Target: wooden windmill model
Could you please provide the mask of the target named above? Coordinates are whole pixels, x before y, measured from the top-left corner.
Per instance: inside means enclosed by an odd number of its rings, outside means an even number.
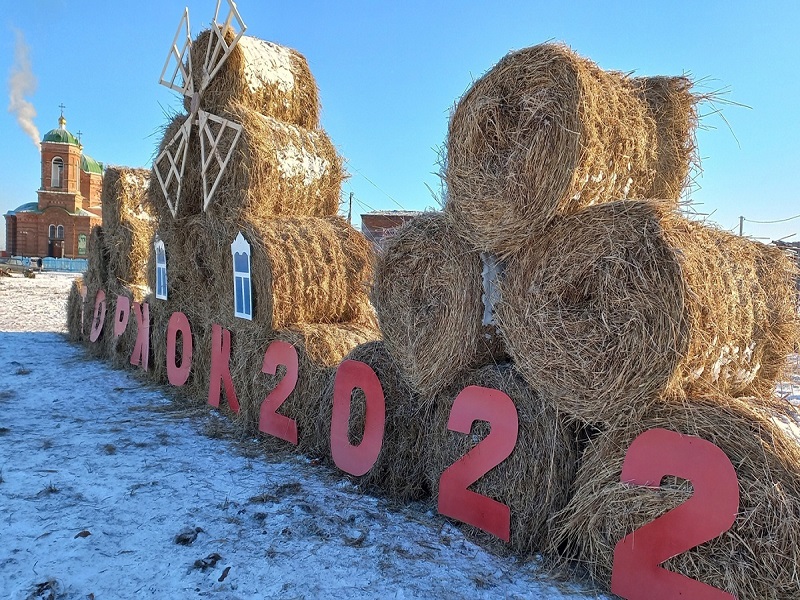
[[[181,19],[159,80],[160,84],[180,93],[189,100],[189,116],[177,132],[154,161],[154,170],[173,217],[177,215],[188,154],[189,142],[193,126],[198,125],[200,138],[203,210],[207,210],[242,132],[241,125],[200,109],[203,94],[239,42],[246,29],[234,2],[227,0],[228,12],[223,23],[218,20],[222,0],[217,0],[217,5],[204,61],[199,79],[199,87],[195,90],[195,75],[192,71],[192,45],[188,7]],[[226,34],[233,34],[233,40],[226,42]],[[222,156],[221,147],[227,148]],[[164,78],[171,71],[170,79]]]

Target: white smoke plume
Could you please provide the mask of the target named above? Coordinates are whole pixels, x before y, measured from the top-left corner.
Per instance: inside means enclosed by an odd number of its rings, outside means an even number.
[[[8,112],[14,114],[20,126],[33,142],[38,150],[40,146],[40,134],[33,120],[36,116],[36,111],[33,104],[26,98],[35,92],[37,85],[37,81],[32,71],[29,48],[21,31],[15,31],[16,35],[14,55],[14,61],[9,79],[9,101]]]

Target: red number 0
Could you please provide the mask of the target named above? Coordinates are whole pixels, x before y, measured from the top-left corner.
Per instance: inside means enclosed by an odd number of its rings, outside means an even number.
[[[652,429],[641,434],[635,439],[626,453],[621,476],[621,482],[657,488],[665,475],[672,475],[688,479],[693,485],[694,493],[688,501],[628,535],[617,543],[614,554],[611,588],[612,592],[628,600],[665,600],[683,597],[699,600],[736,600],[733,595],[675,572],[659,567],[664,561],[718,536],[728,530],[735,520],[739,506],[739,489],[735,470],[725,453],[709,441],[663,429]]]
[[[518,414],[512,399],[498,390],[475,386],[468,386],[455,398],[448,422],[448,430],[469,434],[474,420],[488,421],[491,427],[490,433],[464,456],[444,471],[440,477],[438,507],[440,513],[479,528],[508,542],[510,538],[510,508],[506,505],[466,488],[508,457],[516,445],[518,433]]]
[[[369,472],[377,461],[382,446],[386,416],[384,395],[380,380],[369,365],[356,360],[345,360],[338,367],[334,382],[334,390],[331,425],[331,453],[335,464],[344,471],[356,476],[361,476]],[[364,432],[360,445],[355,446],[350,443],[348,434],[352,393],[357,387],[363,390],[366,400]]]
[[[272,342],[266,350],[263,362],[262,372],[273,375],[277,374],[277,367],[283,364],[286,368],[286,374],[277,385],[266,397],[260,406],[259,427],[260,431],[287,441],[294,445],[298,445],[298,433],[296,421],[276,412],[296,387],[299,368],[296,348],[288,342],[277,340]]]

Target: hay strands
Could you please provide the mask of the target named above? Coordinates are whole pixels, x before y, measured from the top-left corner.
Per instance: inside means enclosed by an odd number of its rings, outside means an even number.
[[[177,215],[187,159],[189,142],[193,126],[197,123],[200,133],[203,210],[207,209],[242,133],[241,125],[200,109],[201,97],[211,81],[231,54],[244,33],[246,26],[232,0],[226,0],[229,9],[223,24],[218,21],[221,0],[218,0],[215,15],[212,23],[213,41],[207,45],[202,79],[198,90],[193,84],[191,52],[192,48],[188,8],[184,12],[158,82],[190,99],[190,116],[165,146],[154,162],[154,170],[173,217]],[[174,59],[177,63],[172,70],[170,79],[164,79]],[[225,154],[220,153],[220,142],[227,139]],[[179,51],[178,42],[182,37],[183,43]],[[231,41],[225,39],[232,34]],[[238,23],[238,30],[233,27]]]

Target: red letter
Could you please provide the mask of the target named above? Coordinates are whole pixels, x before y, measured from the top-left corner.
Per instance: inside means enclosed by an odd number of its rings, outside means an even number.
[[[230,407],[233,412],[238,413],[240,409],[230,370],[231,342],[230,331],[217,324],[212,325],[212,355],[209,386],[208,403],[215,407],[219,407],[221,388],[220,383],[224,384],[226,396]]]
[[[174,386],[183,386],[188,379],[191,367],[193,347],[193,343],[190,325],[188,320],[185,314],[181,312],[174,312],[171,316],[168,324],[166,344],[167,355],[166,356],[166,363],[168,378],[169,382]],[[177,334],[180,331],[182,335],[182,360],[180,368],[176,364],[176,354]]]
[[[116,301],[116,305],[114,321],[114,335],[115,339],[120,337],[124,332],[128,324],[130,309],[130,299],[126,296],[122,295],[118,295]]]
[[[95,342],[98,340],[102,332],[106,313],[106,296],[104,290],[100,289],[96,295],[94,313],[90,335],[90,341]]]
[[[371,367],[361,361],[347,360],[339,365],[335,378],[332,419],[331,424],[331,451],[334,462],[342,470],[353,475],[360,476],[366,474],[376,462],[382,446],[385,422],[385,402],[381,383]],[[357,447],[350,444],[348,433],[352,390],[356,388],[362,389],[366,398],[365,431],[361,442]]]
[[[141,364],[143,370],[147,371],[149,362],[149,305],[146,303],[133,302],[133,311],[137,324],[137,337],[130,361],[132,365],[137,365]]]

